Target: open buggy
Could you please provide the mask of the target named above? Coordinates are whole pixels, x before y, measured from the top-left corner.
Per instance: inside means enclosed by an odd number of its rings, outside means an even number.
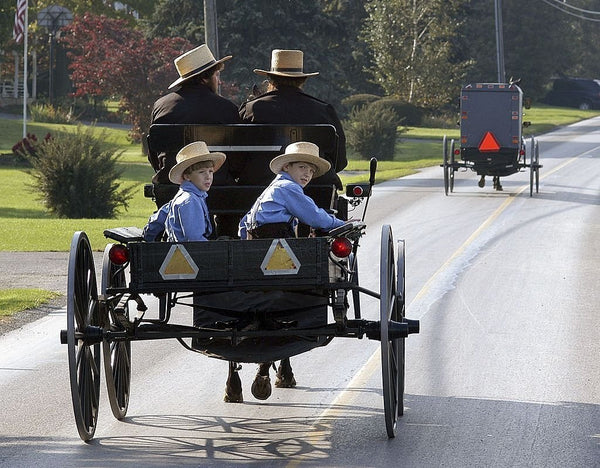
[[[300,238],[244,240],[227,239],[204,242],[144,242],[139,228],[115,228],[103,232],[111,241],[105,248],[98,288],[91,246],[85,232],[76,232],[72,240],[68,270],[67,329],[60,332],[61,342],[67,345],[72,402],[79,435],[85,442],[93,437],[97,423],[102,360],[111,409],[117,420],[126,416],[130,394],[132,342],[142,340],[176,339],[187,349],[232,362],[265,362],[279,360],[326,345],[335,337],[370,338],[381,342],[384,414],[388,437],[395,437],[397,419],[403,412],[405,337],[419,331],[419,322],[405,318],[405,258],[403,241],[394,242],[390,225],[383,225],[381,235],[379,291],[372,291],[359,286],[357,252],[365,227],[363,222],[352,221],[321,236]],[[192,141],[204,140],[212,151],[225,151],[229,159],[271,157],[281,153],[288,144],[297,141],[310,141],[335,154],[338,142],[334,127],[327,125],[288,126],[235,124],[214,126],[200,125],[156,125],[151,128],[148,140],[150,160],[156,168],[157,154],[166,151],[176,151]],[[346,196],[338,196],[334,186],[308,186],[307,193],[323,208],[341,213],[354,210],[363,202],[366,210],[375,176],[376,160],[372,160],[369,184],[347,185]],[[264,186],[212,186],[208,199],[211,213],[244,216]],[[206,309],[214,315],[214,320],[199,327],[177,321],[178,310],[185,306],[192,307],[203,300],[212,305]],[[361,293],[379,299],[379,321],[361,318],[360,299]],[[150,299],[159,306],[154,313],[147,310]],[[147,196],[162,188],[149,186]],[[354,313],[348,314],[351,296]]]
[[[486,176],[492,176],[495,189],[502,190],[500,178],[529,168],[530,180],[530,197],[535,186],[536,194],[539,190],[539,147],[534,137],[530,138],[530,144],[526,145],[522,135],[522,126],[527,126],[530,122],[523,122],[523,91],[514,83],[476,83],[462,87],[460,99],[460,141],[457,145],[453,139],[449,141],[445,135],[443,139],[443,156],[444,186],[446,195],[454,190],[454,174],[461,169],[475,171],[480,177],[479,186],[484,187]]]

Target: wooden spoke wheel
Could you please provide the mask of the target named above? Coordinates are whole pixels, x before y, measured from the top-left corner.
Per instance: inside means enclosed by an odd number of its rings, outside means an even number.
[[[380,264],[380,329],[382,372],[384,410],[387,434],[391,438],[395,437],[397,420],[400,409],[399,401],[401,376],[400,369],[403,365],[402,345],[399,339],[390,339],[389,332],[389,321],[401,321],[398,311],[396,288],[396,278],[393,239],[390,226],[385,224],[382,228]]]
[[[540,166],[539,161],[539,144],[537,140],[535,142],[535,149],[534,153],[535,163],[535,183],[536,193],[539,193],[539,170]]]
[[[534,178],[535,172],[535,161],[534,163],[535,155],[534,157],[535,151],[535,140],[532,136],[531,141],[530,163],[530,197],[534,196],[533,195]]]
[[[450,177],[449,172],[450,168],[449,163],[449,151],[447,137],[448,136],[444,135],[442,144],[443,146],[443,165],[444,185],[445,195],[448,195],[449,191],[449,183],[450,183],[449,179]]]
[[[449,191],[452,193],[454,188],[455,158],[454,149],[455,151],[455,141],[456,140],[452,139],[450,144],[449,157],[448,180]]]
[[[103,359],[107,390],[112,412],[115,418],[120,419],[124,418],[127,412],[130,393],[131,371],[131,341],[108,341],[104,339],[102,343],[103,353]],[[101,293],[106,305],[105,329],[113,331],[123,329],[116,322],[114,318],[114,312],[123,295],[107,292],[112,288],[126,286],[126,282],[124,269],[113,264],[109,258],[109,251],[113,244],[108,244],[105,249],[103,258],[101,282]],[[124,305],[126,317],[129,317],[128,308],[128,302]]]
[[[96,280],[93,257],[88,237],[83,230],[75,233],[71,244],[68,271],[67,300],[67,342],[71,393],[75,418],[79,434],[82,440],[87,441],[93,437],[96,428],[99,404],[100,378],[100,346],[97,340],[92,344],[85,339],[90,327],[100,328],[100,321]]]
[[[397,259],[396,308],[395,321],[403,322],[405,315],[406,298],[405,279],[405,241],[400,239],[397,243]],[[403,401],[404,397],[405,375],[405,338],[400,338],[397,340],[398,376],[398,415],[402,417],[404,405]]]

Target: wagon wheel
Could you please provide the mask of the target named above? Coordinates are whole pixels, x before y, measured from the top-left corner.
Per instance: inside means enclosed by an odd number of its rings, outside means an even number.
[[[450,158],[449,177],[449,188],[450,192],[453,192],[454,186],[455,161],[455,157],[454,153],[455,147],[455,141],[456,140],[452,139],[450,145],[449,160]]]
[[[87,235],[83,231],[79,231],[74,234],[71,244],[68,269],[67,300],[67,338],[70,384],[74,413],[78,431],[82,440],[87,441],[93,437],[96,428],[99,404],[100,378],[100,343],[91,344],[87,343],[80,334],[86,333],[87,326],[99,327],[100,323],[98,297],[95,272],[92,252]]]
[[[536,143],[534,137],[532,137],[531,140],[531,144],[530,165],[530,197],[534,196],[533,195],[534,173],[535,175],[535,147]]]
[[[449,168],[448,147],[447,136],[444,134],[442,143],[443,147],[443,163],[444,179],[444,183],[445,195],[448,196],[449,186]]]
[[[394,321],[403,321],[405,316],[406,295],[405,278],[405,244],[404,240],[400,240],[396,243],[398,248],[397,261],[396,301],[395,316]],[[405,338],[401,338],[397,340],[398,344],[398,415],[402,417],[404,405],[403,403],[405,380]]]
[[[539,167],[540,169],[539,160],[539,145],[537,140],[535,143],[535,150],[534,154],[535,158],[535,179],[536,193],[539,193]]]
[[[380,333],[382,365],[384,410],[387,434],[391,438],[395,437],[397,419],[399,415],[399,408],[400,368],[402,364],[402,359],[400,355],[401,345],[399,339],[389,339],[389,320],[399,321],[399,317],[396,299],[396,279],[392,233],[389,225],[382,226],[380,270]]]
[[[114,341],[110,342],[104,339],[102,343],[104,368],[105,372],[107,390],[112,412],[115,418],[122,419],[127,413],[130,392],[131,370],[131,341]],[[106,319],[105,328],[109,330],[119,330],[123,328],[114,321],[114,310],[123,295],[112,296],[106,293],[109,288],[126,286],[126,282],[124,270],[113,264],[109,258],[109,251],[113,244],[108,244],[105,249],[103,258],[101,282],[101,293],[106,302]],[[128,303],[124,303],[125,311],[128,318]]]
[[[356,256],[353,252],[349,258],[349,267],[352,272],[350,282],[353,286],[359,287],[358,276],[358,261]],[[360,296],[360,292],[356,289],[352,289],[352,295],[354,311],[354,319],[361,319]]]

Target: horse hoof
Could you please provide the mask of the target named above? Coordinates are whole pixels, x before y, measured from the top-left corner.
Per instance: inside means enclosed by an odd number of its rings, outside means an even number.
[[[268,399],[271,394],[271,386],[270,379],[268,375],[264,376],[259,374],[257,374],[251,387],[251,391],[254,397],[259,400],[264,400]]]

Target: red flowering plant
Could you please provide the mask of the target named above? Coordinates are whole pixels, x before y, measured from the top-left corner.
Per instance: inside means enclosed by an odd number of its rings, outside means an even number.
[[[31,166],[33,161],[39,158],[41,153],[40,148],[43,143],[48,141],[52,138],[50,133],[47,133],[43,140],[40,142],[35,134],[27,133],[26,137],[16,143],[12,148],[13,154],[18,162]]]

